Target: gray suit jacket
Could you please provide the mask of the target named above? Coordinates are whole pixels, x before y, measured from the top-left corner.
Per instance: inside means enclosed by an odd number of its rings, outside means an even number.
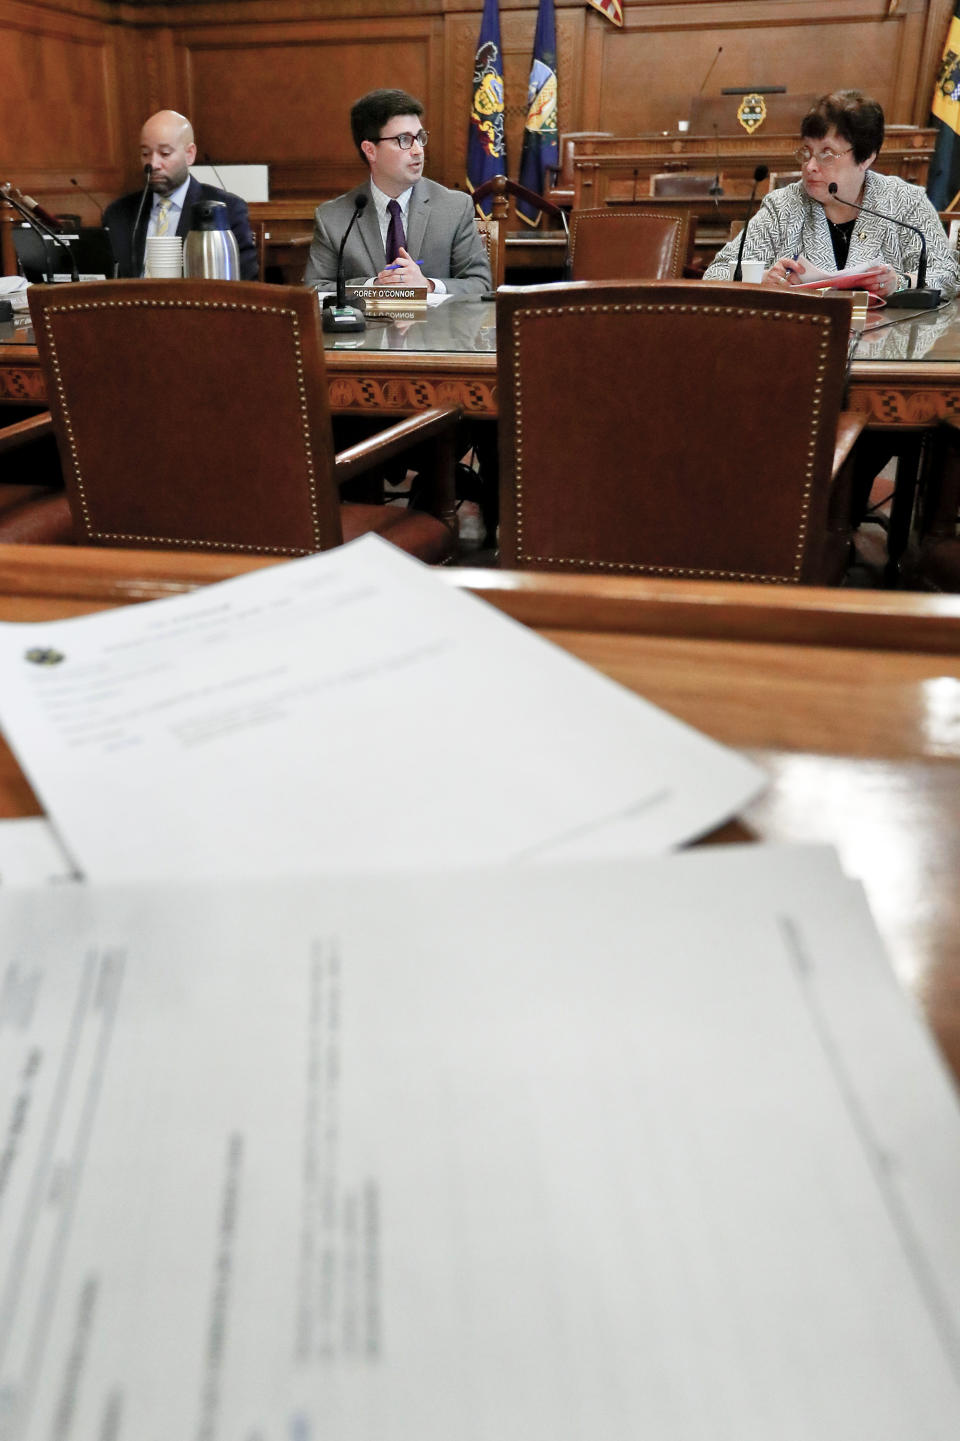
[[[479,294],[492,288],[491,272],[475,221],[472,200],[467,193],[451,190],[422,177],[413,188],[407,216],[407,251],[420,262],[425,277],[442,280],[451,295]],[[339,246],[355,209],[353,197],[364,192],[370,198],[369,183],[319,206],[315,213],[315,229],[303,283],[329,289],[335,289]],[[346,280],[369,279],[384,269],[386,258],[375,207],[371,199],[350,233],[344,254]]]

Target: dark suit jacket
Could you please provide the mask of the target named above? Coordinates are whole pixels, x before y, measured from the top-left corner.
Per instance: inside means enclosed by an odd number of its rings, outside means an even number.
[[[216,187],[197,182],[191,175],[176,233],[184,239],[190,230],[192,204],[202,199],[220,200],[226,202],[229,225],[238,241],[241,279],[254,280],[259,278],[258,256],[250,225],[246,202],[239,197]],[[133,229],[142,192],[135,192],[124,196],[108,205],[104,214],[104,226],[108,230],[120,277],[131,278],[139,277],[143,268],[146,229],[152,204],[152,196],[148,198],[137,234],[135,253],[133,247]]]
[[[476,223],[472,201],[467,193],[451,190],[423,177],[416,184],[411,196],[406,228],[409,254],[422,261],[421,270],[429,278],[442,280],[451,295],[479,294],[492,288],[490,269]],[[344,271],[346,279],[368,279],[379,273],[386,264],[384,245],[368,184],[319,206],[315,213],[315,229],[303,283],[331,289],[335,288],[339,245],[355,210],[354,198],[365,193],[370,201],[349,234],[344,255]]]

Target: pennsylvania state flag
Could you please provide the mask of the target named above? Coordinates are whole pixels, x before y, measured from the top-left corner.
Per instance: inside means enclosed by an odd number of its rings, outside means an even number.
[[[939,129],[928,178],[927,193],[934,207],[939,210],[952,209],[960,188],[960,0],[957,0],[935,85],[931,108]]]
[[[467,160],[467,183],[471,192],[497,174],[506,175],[506,150],[504,120],[504,88],[498,0],[485,0],[483,14],[474,65]],[[482,212],[489,218],[490,204]]]
[[[527,111],[519,178],[520,183],[539,195],[543,192],[546,168],[558,165],[558,100],[554,5],[553,0],[540,0],[527,98]],[[520,199],[516,205],[518,216],[532,227],[540,222],[541,212]]]

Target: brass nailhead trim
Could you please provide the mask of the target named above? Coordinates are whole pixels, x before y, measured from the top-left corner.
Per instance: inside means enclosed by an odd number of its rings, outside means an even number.
[[[526,561],[665,575],[681,575],[692,578],[727,578],[777,583],[798,581],[809,522],[810,495],[813,482],[814,457],[820,428],[823,382],[830,335],[830,321],[823,315],[779,312],[747,306],[737,307],[650,302],[598,303],[567,306],[543,305],[512,316],[513,380],[515,412],[514,438],[515,454],[515,509],[518,552]],[[743,572],[662,567],[637,563],[589,562],[574,558],[532,555],[523,549],[523,402],[520,357],[522,324],[530,319],[577,314],[640,313],[721,314],[760,319],[767,322],[811,324],[820,329],[820,353],[812,406],[812,422],[801,502],[797,545],[792,576],[779,578]]]
[[[261,554],[304,555],[312,553],[302,548],[248,545],[225,541],[201,541],[178,538],[98,531],[92,527],[86,490],[80,465],[74,430],[64,391],[61,368],[53,328],[49,320],[50,314],[67,314],[80,310],[131,309],[136,308],[210,310],[235,310],[288,317],[292,326],[303,443],[308,480],[308,490],[315,549],[320,546],[319,519],[315,470],[310,440],[300,327],[296,309],[282,305],[267,305],[228,301],[206,301],[183,299],[112,299],[95,303],[77,298],[57,301],[46,307],[43,318],[59,398],[83,515],[84,527],[89,536],[164,544]]]

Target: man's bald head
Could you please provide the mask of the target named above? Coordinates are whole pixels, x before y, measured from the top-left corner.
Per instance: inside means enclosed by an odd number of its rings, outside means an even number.
[[[141,163],[151,166],[151,187],[158,195],[168,195],[178,188],[187,177],[189,167],[195,162],[196,152],[192,126],[186,117],[174,110],[162,110],[153,115],[145,122],[141,132],[140,143]]]

